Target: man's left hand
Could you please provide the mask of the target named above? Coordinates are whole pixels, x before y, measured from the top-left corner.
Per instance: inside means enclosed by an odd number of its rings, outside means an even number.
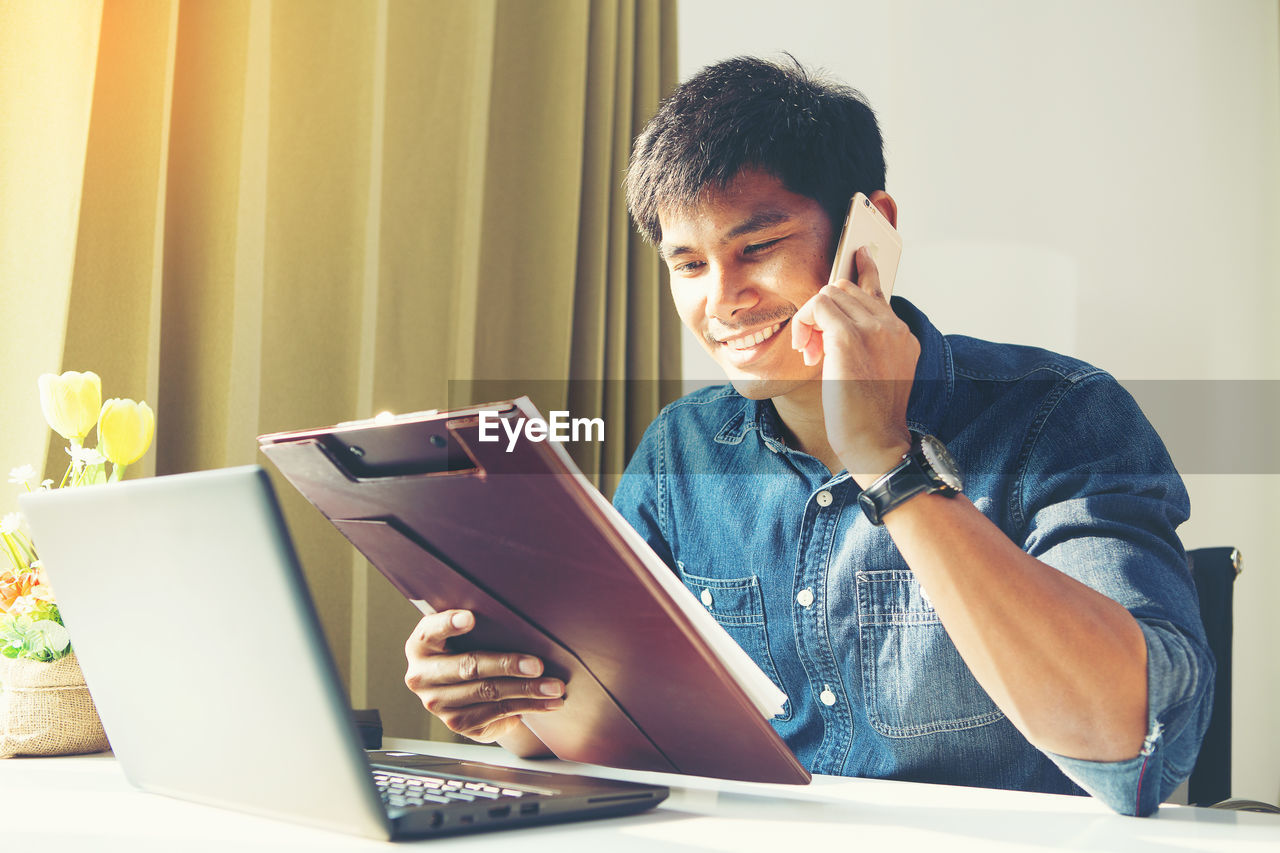
[[[912,440],[906,425],[906,410],[921,346],[906,324],[895,315],[881,289],[878,270],[865,246],[855,253],[858,282],[843,280],[825,286],[801,307],[792,320],[792,344],[811,366],[822,360],[823,411],[829,444],[853,477],[863,488],[894,466],[909,449]]]

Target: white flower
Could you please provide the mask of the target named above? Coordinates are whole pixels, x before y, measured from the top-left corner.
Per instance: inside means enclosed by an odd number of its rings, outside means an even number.
[[[96,373],[68,371],[59,376],[44,374],[38,378],[42,410],[46,420],[55,432],[77,445],[81,444],[83,439],[95,426],[101,405],[101,380]]]
[[[78,447],[68,447],[64,449],[76,464],[91,466],[101,465],[105,463],[106,459],[98,450],[92,448]]]
[[[63,625],[50,620],[40,620],[32,624],[29,635],[33,639],[41,641],[48,649],[55,653],[60,653],[66,650],[70,643],[69,633]]]
[[[41,482],[41,488],[47,490],[51,490],[54,482],[52,479],[46,479]]]
[[[19,531],[21,523],[21,516],[15,512],[6,514],[0,522],[0,533],[7,534],[14,534]]]
[[[9,476],[9,482],[16,484],[23,484],[37,476],[35,469],[29,464],[11,469]]]
[[[11,612],[21,615],[29,614],[35,610],[37,606],[37,600],[30,595],[16,597],[10,607]]]

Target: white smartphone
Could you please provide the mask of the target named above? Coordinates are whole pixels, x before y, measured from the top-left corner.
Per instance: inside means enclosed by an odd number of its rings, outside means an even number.
[[[902,244],[900,236],[880,210],[861,192],[854,194],[838,244],[830,278],[831,283],[843,279],[856,281],[855,254],[860,247],[867,246],[879,272],[881,289],[887,301],[891,295],[901,254]]]

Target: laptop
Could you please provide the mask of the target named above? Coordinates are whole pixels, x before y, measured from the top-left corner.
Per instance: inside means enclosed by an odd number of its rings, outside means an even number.
[[[270,481],[260,466],[247,466],[90,487],[29,493],[20,498],[105,730],[129,782],[146,791],[380,839],[414,838],[640,812],[663,801],[666,787],[502,767],[441,757],[364,750]]]

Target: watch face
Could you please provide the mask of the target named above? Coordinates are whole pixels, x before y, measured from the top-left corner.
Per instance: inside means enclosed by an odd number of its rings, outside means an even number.
[[[950,454],[943,443],[929,435],[921,435],[921,450],[929,466],[945,486],[957,492],[961,492],[963,488],[958,465]]]

